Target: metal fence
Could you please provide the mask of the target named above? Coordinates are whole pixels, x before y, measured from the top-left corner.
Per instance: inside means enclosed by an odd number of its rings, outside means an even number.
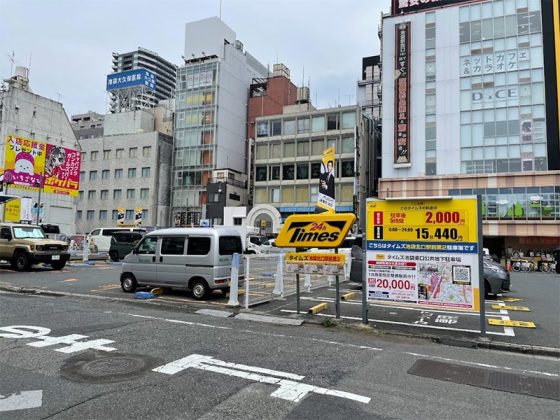
[[[236,304],[237,302],[246,309],[250,307],[277,299],[296,294],[296,274],[291,272],[286,272],[285,253],[279,253],[275,254],[258,254],[242,255],[240,263],[243,267],[244,279],[243,283],[238,283],[241,287],[239,296],[230,296],[230,303]],[[300,291],[304,293],[318,288],[335,285],[335,275],[304,274],[300,274]],[[235,281],[234,277],[232,274],[232,281]],[[341,282],[345,276],[341,276]],[[232,287],[232,293],[236,289]]]

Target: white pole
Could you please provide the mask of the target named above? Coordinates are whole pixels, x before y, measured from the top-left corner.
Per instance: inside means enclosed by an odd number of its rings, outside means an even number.
[[[246,256],[245,259],[246,263],[245,264],[245,278],[244,282],[245,288],[244,292],[245,294],[245,309],[248,310],[249,306],[249,287],[250,279],[249,281],[250,273],[250,256]]]
[[[239,266],[240,254],[234,252],[232,259],[231,275],[230,286],[229,300],[227,306],[231,306],[238,307],[239,305],[238,294]]]
[[[283,279],[283,270],[285,254],[283,252],[278,255],[277,268],[277,272],[275,276],[275,286],[273,292],[273,294],[278,295],[283,298],[284,294]]]

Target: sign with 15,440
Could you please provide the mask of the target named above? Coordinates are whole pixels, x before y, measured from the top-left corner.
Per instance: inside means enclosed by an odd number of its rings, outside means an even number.
[[[368,200],[366,229],[367,257],[368,298],[389,301],[410,303],[441,307],[452,307],[478,311],[479,276],[478,265],[478,214],[476,197],[458,197],[454,198],[405,199],[388,201],[378,200]]]

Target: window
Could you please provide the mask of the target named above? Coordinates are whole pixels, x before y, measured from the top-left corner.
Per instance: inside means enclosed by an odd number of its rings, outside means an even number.
[[[286,135],[295,134],[296,128],[295,124],[296,124],[295,120],[284,120],[284,127],[283,131],[284,135]]]
[[[110,158],[110,152],[112,151],[108,150],[103,150],[103,160],[109,160]]]
[[[262,122],[257,122],[257,137],[267,137],[268,135],[268,121],[260,121]]]
[[[306,133],[310,131],[310,122],[309,118],[304,118],[302,119],[298,119],[297,126],[298,124],[297,130],[298,134],[301,133]]]
[[[318,179],[320,178],[321,170],[321,163],[312,163],[311,166],[311,178],[314,179]]]
[[[98,151],[92,151],[90,155],[90,160],[92,161],[96,161],[98,157]]]
[[[282,124],[281,120],[271,121],[271,136],[277,136],[282,134]]]
[[[284,157],[295,157],[295,143],[293,142],[288,142],[284,143]]]
[[[136,176],[136,168],[129,168],[128,171],[128,178],[135,178]]]
[[[312,148],[311,155],[322,155],[324,148],[324,140],[322,139],[320,140],[312,140]]]
[[[97,171],[90,171],[89,174],[89,180],[91,181],[95,181],[97,178]]]
[[[107,200],[108,198],[108,190],[101,190],[100,193],[100,199],[103,200]]]
[[[94,218],[94,212],[95,214],[94,210],[87,210],[87,215],[86,213],[87,220],[93,220]]]
[[[157,246],[157,241],[158,241],[157,237],[145,237],[139,245],[137,249],[137,253],[140,254],[155,254]]]
[[[243,250],[241,240],[239,236],[223,236],[219,238],[219,255],[232,255],[235,253],[242,254]]]
[[[81,152],[80,155],[80,159],[82,162],[85,161],[86,157],[86,152]]]
[[[256,159],[268,159],[268,144],[257,144],[256,147]]]
[[[281,144],[279,143],[274,143],[270,145],[270,158],[280,158],[282,157],[281,150]]]
[[[280,202],[280,188],[271,188],[270,191],[270,196],[269,198],[270,202],[276,203]]]
[[[256,169],[256,181],[266,181],[267,179],[267,167],[265,166],[257,166]]]
[[[347,112],[342,114],[342,129],[350,129],[355,127],[356,125],[356,113],[354,112]]]
[[[129,158],[136,158],[137,156],[138,147],[134,147],[129,149]]]
[[[122,178],[123,174],[123,169],[115,169],[114,176],[115,180],[116,179]]]
[[[143,157],[150,157],[151,151],[151,146],[145,146],[142,151]]]
[[[143,221],[147,221],[148,219],[149,211],[147,209],[143,209],[142,212],[142,219]]]
[[[329,114],[327,117],[327,130],[338,130],[339,128],[339,123],[338,114]]]
[[[321,116],[317,117],[313,117],[312,122],[312,132],[318,132],[325,131],[325,118],[324,116]]]
[[[99,213],[99,220],[107,220],[107,210],[100,210]]]
[[[140,191],[140,197],[141,199],[145,199],[149,197],[149,189],[147,188],[141,188]]]
[[[309,164],[307,163],[303,163],[305,164],[297,164],[297,179],[308,179],[309,177]]]
[[[80,182],[86,181],[85,180],[85,171],[80,171]]]
[[[284,164],[286,165],[282,165],[282,169],[283,175],[282,179],[285,180],[293,180],[294,178],[294,165],[292,164]]]
[[[141,175],[142,173],[142,177],[147,178],[145,177],[150,177],[150,167],[143,167],[142,170]]]
[[[209,254],[211,242],[211,238],[207,237],[189,237],[187,245],[187,255],[205,255]]]
[[[123,153],[124,149],[116,149],[116,153],[115,155],[117,159],[122,159],[123,157]]]
[[[126,220],[133,220],[134,218],[134,210],[126,210],[125,216]]]
[[[163,237],[161,243],[161,255],[183,255],[184,251],[184,247],[185,239],[184,237]]]
[[[341,164],[341,176],[344,177],[353,177],[354,175],[354,161],[342,161]]]
[[[115,189],[113,192],[113,199],[116,200],[120,200],[122,196],[122,190],[120,189]]]
[[[297,155],[298,157],[309,156],[309,141],[307,140],[298,140],[297,145]]]
[[[134,199],[135,197],[135,189],[127,189],[126,198],[129,199]]]
[[[83,200],[84,196],[84,191],[79,191],[79,193],[78,200],[81,201]]]
[[[81,220],[82,218],[82,210],[78,210],[76,214],[76,218],[77,220]]]
[[[270,180],[280,180],[280,166],[271,166],[270,169]]]
[[[96,192],[95,190],[91,190],[89,191],[88,192],[88,200],[94,200],[96,196]]]
[[[102,170],[102,179],[104,180],[109,179],[110,173],[110,171],[108,170]]]

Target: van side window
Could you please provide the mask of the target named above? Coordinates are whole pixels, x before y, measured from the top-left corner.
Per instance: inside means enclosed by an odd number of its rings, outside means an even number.
[[[89,234],[92,236],[99,235],[100,231],[101,230],[97,229],[93,231]]]
[[[219,255],[232,255],[235,253],[243,254],[243,249],[240,236],[223,236],[219,238]]]
[[[187,254],[190,255],[206,255],[210,252],[211,238],[209,237],[189,237],[188,241],[188,245]]]
[[[103,229],[102,235],[105,236],[111,236],[115,233],[119,231],[120,230],[114,229]]]
[[[155,254],[157,243],[157,237],[146,237],[139,246],[137,252],[139,254]]]
[[[161,254],[164,255],[183,255],[184,251],[184,247],[185,237],[162,237]]]

